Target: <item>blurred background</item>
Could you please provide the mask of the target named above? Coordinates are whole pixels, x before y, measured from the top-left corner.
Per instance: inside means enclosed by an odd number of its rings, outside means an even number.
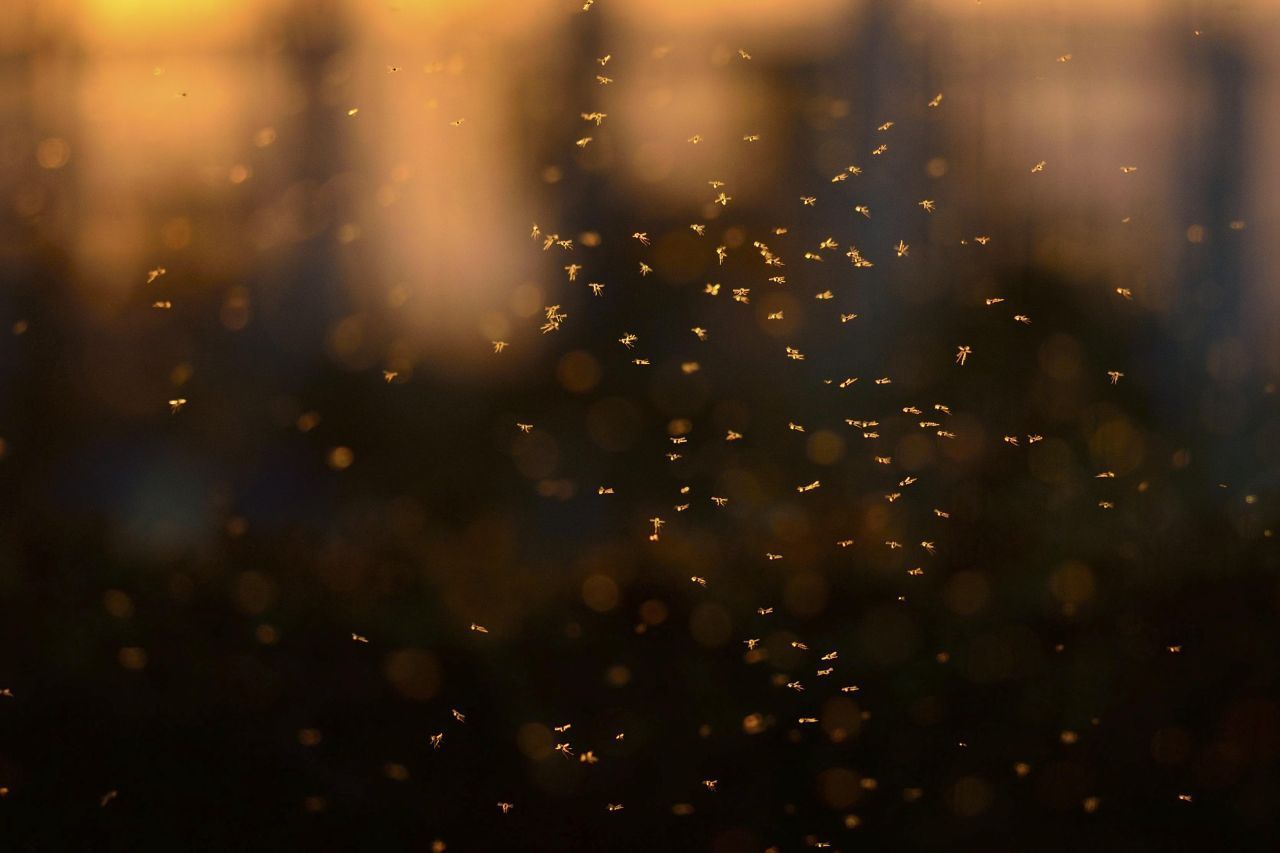
[[[1280,489],[1280,161],[1280,7],[1267,1],[596,0],[466,3],[447,0],[11,0],[0,22],[0,706],[0,848],[18,850],[676,850],[923,849],[1247,849],[1274,835],[1280,810],[1276,510]],[[756,241],[787,257],[787,286],[769,285]],[[917,430],[908,405],[946,422],[951,442]],[[818,652],[839,649],[837,672],[821,687]],[[829,236],[841,246],[820,264],[802,259]],[[852,243],[876,264],[857,271],[841,256]],[[568,315],[559,331],[540,332],[547,305]],[[900,502],[884,499],[908,475],[919,479]],[[846,421],[879,420],[871,444]]]

